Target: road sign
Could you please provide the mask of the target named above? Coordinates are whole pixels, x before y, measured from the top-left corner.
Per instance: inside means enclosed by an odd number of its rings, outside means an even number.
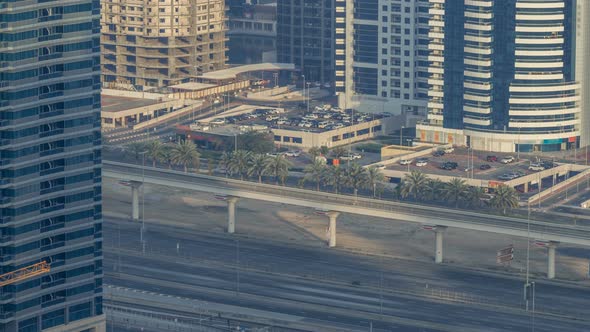
[[[497,252],[497,256],[503,256],[511,254],[515,253],[514,252],[514,248],[513,246],[509,246],[509,247],[504,248],[500,250]]]
[[[215,199],[219,200],[223,200],[223,201],[227,200],[227,195],[215,195]]]
[[[497,252],[497,263],[500,264],[508,263],[512,261],[514,257],[514,249],[513,244],[509,246],[504,248],[498,251]]]
[[[512,254],[507,254],[509,255],[497,256],[497,263],[500,264],[508,263],[512,261],[514,257],[514,255]]]
[[[550,245],[551,241],[543,240],[535,240],[534,243],[537,246],[542,247],[546,247]]]
[[[330,212],[327,210],[316,210],[315,213],[317,215],[321,215],[323,216],[328,214]]]

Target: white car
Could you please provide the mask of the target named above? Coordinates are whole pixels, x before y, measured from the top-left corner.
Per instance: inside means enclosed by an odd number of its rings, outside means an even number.
[[[401,164],[399,165],[409,165],[413,162],[412,161],[411,159],[401,159],[399,163]]]
[[[299,157],[301,153],[301,151],[295,150],[291,151],[284,152],[285,156],[292,157]]]
[[[217,118],[212,120],[211,119],[210,124],[219,125],[225,124],[225,119],[221,118]]]
[[[454,148],[452,147],[448,147],[443,150],[445,153],[450,153],[454,152]]]
[[[515,157],[509,156],[502,158],[500,162],[504,164],[512,163],[515,159],[513,158]]]
[[[545,167],[543,165],[536,163],[532,163],[534,164],[530,164],[530,166],[528,168],[529,170],[534,171],[541,171],[545,170]]]
[[[427,160],[417,160],[416,165],[416,166],[421,167],[426,166],[428,164]]]

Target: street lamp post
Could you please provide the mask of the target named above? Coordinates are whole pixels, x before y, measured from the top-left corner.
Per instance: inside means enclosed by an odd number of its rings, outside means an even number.
[[[403,146],[403,129],[405,128],[402,124],[400,131],[400,146]]]
[[[310,95],[310,88],[311,82],[307,82],[306,85],[307,83],[307,99],[306,97],[307,103],[307,113],[309,113],[309,109]]]
[[[145,241],[144,237],[145,225],[145,156],[147,152],[148,151],[143,151],[142,153],[141,151],[142,157],[142,184],[141,188],[142,204],[141,223],[140,234],[140,241],[142,245],[142,250],[144,254],[145,252]]]
[[[303,97],[305,101],[305,92],[306,82],[305,75],[302,75],[303,81]]]
[[[520,161],[520,148],[521,150],[520,143],[521,132],[521,128],[519,125],[518,130],[519,128],[518,135],[517,152],[517,161]]]

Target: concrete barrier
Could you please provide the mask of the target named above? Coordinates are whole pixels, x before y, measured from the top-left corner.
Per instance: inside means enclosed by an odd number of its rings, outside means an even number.
[[[555,193],[563,189],[569,185],[581,180],[589,176],[590,176],[590,169],[586,169],[580,173],[568,179],[557,184],[549,189],[540,192],[532,196],[528,200],[528,204],[532,204],[537,201]]]

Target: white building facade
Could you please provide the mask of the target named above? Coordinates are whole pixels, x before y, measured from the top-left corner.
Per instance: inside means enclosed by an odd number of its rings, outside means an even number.
[[[508,152],[546,152],[573,149],[588,144],[588,118],[583,115],[588,109],[586,64],[588,57],[588,20],[590,3],[578,0],[503,0],[473,1],[430,0],[429,64],[428,121],[417,126],[417,138],[423,141],[471,146],[475,149]]]
[[[396,114],[410,113],[414,115],[426,114],[428,94],[428,38],[429,4],[427,0],[335,0],[335,89],[341,108],[354,108],[367,112],[390,112]]]

